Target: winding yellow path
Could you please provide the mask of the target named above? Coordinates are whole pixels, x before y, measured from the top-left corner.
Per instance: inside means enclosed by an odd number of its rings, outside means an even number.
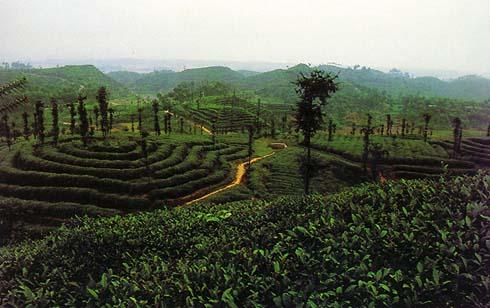
[[[238,165],[235,178],[233,182],[223,187],[213,191],[203,196],[185,203],[185,205],[189,205],[207,198],[211,196],[231,188],[238,185],[242,183],[245,175],[246,167],[248,164],[248,162],[245,162]],[[259,157],[253,158],[250,163],[254,163],[260,160],[268,157],[274,154],[276,152],[273,152],[266,155]]]

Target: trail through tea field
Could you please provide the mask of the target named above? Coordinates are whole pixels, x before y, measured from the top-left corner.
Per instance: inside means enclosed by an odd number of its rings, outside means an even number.
[[[242,183],[245,175],[246,169],[247,164],[248,166],[248,162],[243,162],[245,163],[240,163],[237,167],[236,175],[234,181],[231,183],[221,188],[215,190],[203,196],[185,203],[187,205],[189,205],[205,199],[211,196],[216,194],[234,187]],[[276,153],[274,152],[262,156],[254,158],[250,161],[250,165],[258,161],[271,156]]]

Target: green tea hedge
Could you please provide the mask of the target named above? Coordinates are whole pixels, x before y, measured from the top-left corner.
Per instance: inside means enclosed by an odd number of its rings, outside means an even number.
[[[247,201],[216,205],[204,204],[140,214],[97,219],[81,218],[44,239],[16,247],[0,250],[0,296],[17,305],[50,306],[228,306],[232,307],[263,306],[357,307],[372,306],[482,307],[490,303],[490,175],[481,173],[473,177],[464,176],[451,179],[401,181],[382,184],[367,184],[326,197],[285,197],[270,201]]]

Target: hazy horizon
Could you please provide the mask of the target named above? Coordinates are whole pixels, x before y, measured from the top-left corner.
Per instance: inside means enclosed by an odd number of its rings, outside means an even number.
[[[299,63],[323,64],[333,62],[348,66],[357,64],[383,70],[397,68],[419,75],[415,72],[451,72],[446,78],[470,73],[490,77],[490,6],[489,0],[476,0],[468,2],[458,0],[425,2],[420,0],[400,1],[381,0],[368,2],[360,1],[308,1],[304,3],[289,1],[248,2],[215,0],[203,2],[179,1],[105,1],[101,2],[74,0],[70,1],[50,0],[39,2],[31,0],[10,1],[0,0],[0,16],[2,23],[0,30],[0,61],[22,60],[37,63],[51,59],[63,59],[68,62],[84,60],[106,61],[121,59],[157,61],[176,61],[223,63],[261,63],[272,68],[278,65],[293,65]],[[178,63],[183,69],[186,64]]]

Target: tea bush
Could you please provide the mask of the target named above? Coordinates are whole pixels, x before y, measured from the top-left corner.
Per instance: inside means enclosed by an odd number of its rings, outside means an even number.
[[[218,205],[204,204],[154,212],[96,219],[81,217],[42,240],[0,250],[0,296],[17,305],[54,306],[259,306],[361,307],[406,306],[454,307],[483,306],[490,304],[490,175],[481,173],[473,177],[465,176],[450,179],[389,181],[383,184],[366,184],[325,197],[284,197],[269,201],[244,201]]]

